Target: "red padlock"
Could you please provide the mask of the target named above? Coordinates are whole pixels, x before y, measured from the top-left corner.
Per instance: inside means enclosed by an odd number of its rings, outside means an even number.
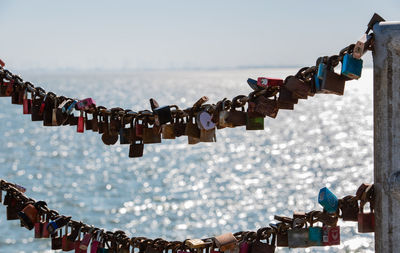
[[[42,238],[42,227],[43,223],[40,221],[38,222],[36,222],[34,226],[34,238]]]
[[[333,227],[325,225],[324,227],[323,225],[323,245],[325,246],[340,245],[340,228],[339,226],[335,226]]]
[[[75,242],[70,240],[69,239],[69,238],[71,234],[68,234],[68,229],[69,225],[67,224],[65,227],[65,234],[63,235],[62,242],[62,250],[65,251],[71,251],[75,249]]]
[[[140,138],[142,138],[143,134],[143,124],[141,123],[139,123],[139,119],[136,119],[135,122],[135,137]]]
[[[361,202],[360,207],[360,213],[358,213],[358,232],[361,233],[367,233],[374,232],[375,230],[375,218],[374,213],[372,208],[371,211],[372,212],[366,213],[365,214],[363,210],[365,203]]]
[[[50,234],[47,228],[47,227],[49,223],[49,217],[47,214],[46,217],[43,223],[42,224],[42,231],[41,238],[49,238],[50,236]]]
[[[257,82],[257,86],[264,88],[275,87],[283,86],[283,79],[271,78],[262,77],[258,77]]]
[[[83,111],[82,112],[81,110],[80,115],[78,119],[77,130],[78,133],[84,133],[84,122]]]
[[[27,89],[24,93],[23,100],[23,114],[31,114],[32,102],[32,100],[30,99],[28,99]]]
[[[369,185],[362,194],[360,204],[360,209],[359,207],[360,212],[358,214],[358,232],[361,233],[367,233],[374,232],[375,230],[375,216],[373,211],[374,207],[374,185]],[[364,213],[364,207],[367,202],[371,203],[370,204],[370,210],[372,210],[368,213]]]
[[[92,230],[90,231],[84,235],[83,239],[81,240],[79,248],[82,250],[87,250],[87,249],[92,238],[92,233],[93,231]]]

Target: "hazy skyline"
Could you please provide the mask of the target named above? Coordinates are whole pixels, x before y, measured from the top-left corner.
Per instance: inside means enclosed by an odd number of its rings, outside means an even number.
[[[305,66],[314,64],[318,56],[338,53],[340,49],[357,40],[366,29],[366,25],[375,11],[388,20],[400,20],[400,1],[332,1],[324,3],[313,1],[302,2],[296,1],[203,1],[199,2],[179,1],[71,1],[65,2],[45,0],[37,1],[22,1],[0,0],[0,21],[2,25],[2,34],[0,56],[10,69],[163,69],[220,68],[270,66]],[[370,64],[370,55],[366,60],[366,65]]]

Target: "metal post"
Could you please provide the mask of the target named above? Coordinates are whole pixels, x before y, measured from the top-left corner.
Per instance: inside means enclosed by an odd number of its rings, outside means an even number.
[[[375,252],[400,252],[400,22],[382,22],[375,25],[373,29],[375,38],[373,57],[374,65],[374,178],[376,199],[375,204]]]

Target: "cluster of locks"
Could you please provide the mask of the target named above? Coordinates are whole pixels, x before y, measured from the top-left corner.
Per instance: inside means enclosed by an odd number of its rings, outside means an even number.
[[[260,77],[256,80],[248,78],[248,84],[254,90],[248,95],[239,95],[230,100],[224,99],[214,104],[207,104],[208,97],[201,97],[192,107],[182,110],[175,105],[164,106],[160,107],[154,99],[150,99],[151,109],[137,112],[120,108],[108,109],[102,106],[96,106],[95,101],[91,98],[80,100],[57,95],[52,92],[47,92],[39,87],[35,87],[29,82],[25,82],[18,76],[3,68],[4,64],[0,67],[0,97],[10,97],[13,104],[23,105],[23,114],[30,114],[32,121],[43,121],[43,126],[56,126],[69,125],[77,127],[77,132],[82,133],[86,130],[91,130],[102,135],[102,141],[107,145],[112,145],[117,143],[130,145],[129,152],[129,157],[143,157],[144,144],[161,143],[161,139],[174,139],[181,136],[187,136],[189,144],[196,144],[200,142],[216,142],[215,130],[221,128],[246,126],[246,130],[264,130],[264,117],[276,118],[279,109],[293,110],[299,99],[305,99],[319,93],[343,95],[346,81],[360,78],[363,64],[361,57],[364,53],[372,48],[373,36],[369,31],[375,23],[383,20],[379,15],[375,14],[368,25],[368,30],[356,44],[352,44],[340,51],[338,55],[319,57],[315,66],[300,69],[296,75],[281,79]],[[341,63],[340,73],[336,73],[335,68]],[[75,115],[75,110],[80,115]]]
[[[362,184],[358,189],[355,196],[349,195],[339,200],[327,187],[320,189],[318,200],[324,211],[295,212],[292,217],[277,216],[273,217],[278,222],[254,231],[243,231],[235,233],[228,233],[218,236],[200,239],[187,239],[183,241],[167,241],[160,238],[154,240],[143,237],[134,237],[130,238],[122,231],[112,232],[72,220],[70,216],[60,215],[57,211],[49,209],[44,201],[35,201],[24,194],[25,189],[14,184],[0,180],[0,194],[5,191],[4,203],[7,207],[7,220],[20,220],[21,226],[34,231],[34,238],[51,238],[51,246],[53,250],[97,253],[98,252],[110,252],[129,253],[131,249],[135,252],[146,253],[161,253],[165,252],[180,253],[215,253],[219,252],[240,253],[268,253],[275,252],[276,247],[302,248],[316,246],[331,246],[340,244],[340,228],[337,224],[339,217],[344,221],[351,221],[358,222],[358,232],[363,233],[374,232],[375,227],[374,204],[374,186],[369,184]],[[365,203],[369,203],[370,210],[368,213],[364,212]]]

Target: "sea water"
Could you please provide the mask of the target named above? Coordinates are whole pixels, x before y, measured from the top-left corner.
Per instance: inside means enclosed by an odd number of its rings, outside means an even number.
[[[41,122],[32,122],[29,115],[22,115],[22,105],[11,105],[11,98],[0,98],[0,178],[20,184],[27,188],[26,194],[34,199],[46,201],[49,207],[83,222],[110,230],[125,230],[129,236],[161,237],[168,240],[180,240],[215,236],[223,233],[257,229],[272,223],[274,214],[291,216],[294,211],[322,210],[318,203],[318,191],[326,186],[339,197],[355,193],[359,184],[373,181],[373,140],[372,69],[365,69],[360,80],[347,82],[344,96],[318,94],[305,100],[299,100],[294,111],[280,110],[276,119],[266,118],[264,131],[246,131],[245,127],[217,130],[217,143],[203,143],[188,146],[186,136],[172,140],[163,140],[162,144],[146,145],[143,158],[128,158],[129,145],[104,146],[100,134],[89,131],[82,134],[76,132],[76,126],[44,127]],[[136,111],[150,108],[149,99],[154,98],[162,105],[178,105],[181,109],[191,106],[202,96],[207,95],[212,102],[251,92],[245,80],[250,77],[266,76],[280,78],[296,73],[297,69],[256,69],[196,71],[68,72],[20,72],[24,79],[57,94],[77,98],[93,97],[99,106],[120,107]],[[6,208],[0,204],[0,252],[50,252],[50,239],[33,239],[34,232],[21,228],[18,221],[6,221]],[[315,247],[297,252],[374,252],[374,234],[358,234],[356,222],[339,222],[341,229],[341,245],[334,247]],[[285,248],[278,248],[276,252],[287,252]]]

